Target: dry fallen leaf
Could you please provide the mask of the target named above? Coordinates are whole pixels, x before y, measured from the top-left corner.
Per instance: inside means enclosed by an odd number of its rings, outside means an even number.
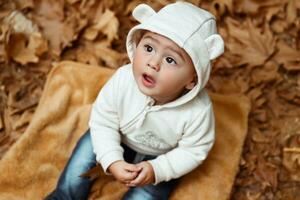
[[[29,109],[28,109],[24,111],[18,119],[14,122],[13,127],[14,130],[17,130],[29,124],[29,122],[30,122],[33,115],[33,111]]]
[[[254,173],[256,173],[260,176],[258,177],[261,178],[262,184],[266,184],[266,186],[271,186],[272,188],[276,188],[278,184],[278,174],[279,172],[277,166],[274,165],[270,163],[265,161],[260,155],[259,157],[256,170]]]
[[[259,11],[263,10],[263,9],[275,7],[279,5],[279,6],[283,6],[288,0],[267,0],[263,1],[249,0],[243,0],[241,1],[237,1],[236,4],[237,8],[236,8],[238,13],[245,13],[255,15],[260,14],[260,13]],[[265,14],[266,13],[262,13],[261,14]]]
[[[1,132],[4,128],[3,118],[1,114],[0,116],[0,130]]]
[[[18,33],[22,33],[28,36],[33,33],[38,32],[38,28],[37,25],[33,24],[33,22],[25,17],[21,12],[17,11],[13,11],[11,14],[4,19],[4,23],[10,26],[13,31]]]
[[[48,1],[39,1],[35,8],[36,13],[37,13],[34,17],[38,24],[42,29],[43,34],[49,41],[51,51],[55,56],[59,56],[64,48],[73,45],[70,43],[77,38],[79,32],[82,28],[86,26],[87,20],[80,18],[80,14],[74,10],[67,15],[64,14],[64,1]]]
[[[214,0],[211,4],[211,5],[213,8],[212,12],[215,16],[219,16],[219,17],[223,16],[226,12],[227,9],[231,15],[232,13],[233,15],[233,0]]]
[[[226,45],[231,53],[240,57],[240,61],[239,65],[245,64],[249,64],[250,66],[254,66],[263,65],[268,58],[274,53],[275,49],[275,39],[267,25],[264,28],[263,34],[260,29],[254,25],[250,19],[247,19],[246,23],[241,24],[236,21],[232,20],[228,20],[228,30],[233,40]],[[239,42],[233,42],[237,40]]]
[[[93,65],[99,65],[99,62],[95,54],[94,53],[94,52],[89,51],[89,50],[85,48],[83,49],[78,49],[76,52],[76,60],[82,63],[85,63]]]
[[[16,62],[18,62],[23,65],[24,65],[31,62],[36,63],[40,60],[38,56],[42,55],[47,49],[48,47],[46,42],[41,36],[39,33],[34,33],[29,37],[29,41],[24,34],[10,34],[7,45],[7,48],[6,46],[8,56],[13,58]]]
[[[254,142],[261,143],[270,143],[272,139],[273,138],[271,138],[267,135],[262,133],[258,128],[255,128],[251,130],[253,131],[252,134],[252,139]]]
[[[278,81],[281,79],[280,75],[278,71],[278,64],[277,66],[275,62],[270,62],[269,60],[264,66],[260,66],[252,70],[251,79],[251,81],[255,84],[259,84],[263,82],[267,82]]]
[[[5,25],[10,28],[6,33],[5,47],[7,59],[11,58],[20,63],[24,65],[31,62],[37,63],[39,60],[39,56],[46,52],[48,48],[47,43],[38,30],[37,26],[34,24],[21,13],[17,11],[14,11],[7,17],[4,20]]]
[[[268,119],[267,111],[264,109],[255,109],[253,112],[253,118],[257,121],[261,123],[266,122]],[[253,132],[252,134],[254,134]]]
[[[38,103],[39,98],[41,95],[41,88],[40,88],[36,85],[35,84],[37,83],[32,83],[28,82],[30,83],[23,83],[22,87],[13,87],[8,96],[8,101],[7,103],[10,109],[10,114],[14,114],[22,112],[37,105]],[[30,93],[30,99],[29,97],[28,93],[29,95]]]
[[[277,44],[278,53],[276,53],[275,58],[275,60],[281,64],[283,64],[283,67],[288,70],[300,70],[300,50],[298,50],[294,48],[291,47],[283,41],[279,41]]]
[[[118,68],[120,65],[120,61],[121,61],[128,55],[120,53],[110,48],[109,43],[109,41],[104,41],[100,42],[94,43],[94,51],[97,56],[106,64],[103,65],[113,68]]]
[[[14,0],[14,2],[15,2],[18,9],[19,10],[27,9],[29,8],[33,8],[34,6],[34,0],[25,0],[27,1],[19,0]]]
[[[294,24],[297,18],[297,13],[298,11],[296,10],[300,8],[300,7],[297,7],[297,4],[298,6],[300,5],[298,0],[294,0],[289,0],[287,6],[287,15],[286,20],[287,18],[288,23],[292,24],[293,22]],[[298,1],[298,3],[296,2]]]
[[[288,141],[287,148],[286,146],[283,150],[283,164],[286,169],[290,171],[290,175],[292,180],[296,181],[300,181],[300,133],[293,135],[289,138],[287,139]]]
[[[98,164],[97,166],[92,168],[88,171],[83,174],[80,175],[80,177],[87,178],[92,181],[93,180],[94,180],[100,176],[101,168],[100,164],[99,166]]]
[[[118,39],[118,32],[119,24],[118,20],[115,15],[111,10],[107,9],[106,9],[102,15],[100,15],[98,20],[97,21],[96,19],[97,23],[87,28],[84,33],[84,38],[88,39],[89,40],[93,40],[97,37],[99,32],[101,32],[106,35],[109,42],[110,42],[115,39]]]

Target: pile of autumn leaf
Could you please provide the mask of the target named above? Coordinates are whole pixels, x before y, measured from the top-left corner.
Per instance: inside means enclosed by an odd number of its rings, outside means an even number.
[[[240,165],[240,170],[236,178],[235,185],[232,195],[232,199],[297,199],[300,195],[300,39],[300,0],[209,0],[193,0],[189,1],[212,12],[217,16],[219,31],[225,40],[226,44],[226,53],[215,62],[208,88],[212,91],[227,94],[237,93],[247,95],[251,100],[252,107],[249,117],[249,128]],[[0,1],[0,137],[0,158],[22,134],[29,123],[40,98],[47,74],[54,64],[62,60],[70,60],[113,68],[117,68],[128,61],[125,50],[125,38],[129,29],[136,23],[130,15],[133,8],[142,1],[100,0],[41,0],[37,1],[31,0]],[[171,1],[165,0],[152,1],[148,0],[143,2],[148,3],[157,10]]]

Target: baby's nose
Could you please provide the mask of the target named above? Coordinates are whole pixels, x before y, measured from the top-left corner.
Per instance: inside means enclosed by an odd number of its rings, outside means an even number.
[[[149,60],[148,64],[147,62],[148,67],[150,67],[156,71],[159,71],[160,67],[160,58],[159,60],[158,56],[154,56],[150,59]]]

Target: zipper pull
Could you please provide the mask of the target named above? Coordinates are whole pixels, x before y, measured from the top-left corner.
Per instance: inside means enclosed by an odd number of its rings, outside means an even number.
[[[137,122],[135,126],[136,129],[140,128],[142,125],[145,119],[146,114],[147,114],[145,110],[143,113],[143,115]]]

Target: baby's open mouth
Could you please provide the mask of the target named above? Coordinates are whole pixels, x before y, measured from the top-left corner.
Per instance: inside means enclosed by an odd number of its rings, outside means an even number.
[[[154,78],[149,75],[148,75],[144,73],[142,76],[143,78],[143,84],[147,87],[154,87],[155,86],[155,82]]]

